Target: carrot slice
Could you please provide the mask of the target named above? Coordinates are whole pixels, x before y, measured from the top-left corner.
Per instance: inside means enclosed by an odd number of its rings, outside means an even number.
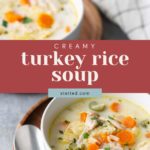
[[[71,30],[71,29],[68,25],[65,30],[67,33],[72,31]]]
[[[121,145],[127,145],[125,144],[132,145],[135,143],[135,137],[133,133],[127,130],[123,130],[118,133],[117,134],[118,139],[119,137],[119,141]]]
[[[147,136],[145,137],[150,138],[150,132],[145,135]]]
[[[88,146],[88,150],[98,150],[99,148],[100,147],[96,144],[89,144]]]
[[[5,20],[11,23],[18,21],[22,21],[23,19],[23,17],[15,12],[14,11],[10,11],[6,13],[5,16]]]
[[[116,102],[115,102],[110,105],[110,109],[114,112],[119,112],[120,110],[120,103]]]
[[[136,120],[129,116],[127,117],[126,117],[122,120],[122,124],[126,127],[128,128],[132,128],[136,126],[137,122],[136,124]]]
[[[23,5],[30,5],[30,0],[20,0],[20,3]]]
[[[50,28],[54,23],[54,19],[51,15],[44,13],[43,13],[39,15],[37,22],[40,27],[45,28]]]
[[[99,146],[105,143],[108,143],[108,135],[109,137],[108,133],[99,133],[101,134],[97,134],[93,137],[98,141],[98,144]]]
[[[80,115],[80,120],[83,122],[85,122],[87,117],[87,113],[86,112],[82,112]]]
[[[108,134],[106,133],[100,133],[101,141],[103,143],[108,143]]]

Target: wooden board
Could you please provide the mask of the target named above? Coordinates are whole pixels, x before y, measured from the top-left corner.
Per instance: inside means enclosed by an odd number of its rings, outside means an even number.
[[[103,29],[102,24],[102,19],[100,13],[98,9],[91,1],[92,0],[82,0],[84,1],[84,5],[85,11],[84,16],[83,23],[81,31],[80,39],[83,40],[97,40],[102,38],[102,33]]]
[[[30,124],[30,125],[34,125],[39,128],[40,128],[41,119],[44,111],[46,107],[50,102],[52,99],[53,98],[44,97],[44,98],[40,100],[35,104],[32,106],[31,107],[29,110],[22,119],[18,125],[18,127],[19,127],[23,125]]]

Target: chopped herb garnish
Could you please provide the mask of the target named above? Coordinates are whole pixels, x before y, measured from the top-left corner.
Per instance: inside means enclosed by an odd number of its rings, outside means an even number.
[[[104,150],[110,150],[110,147],[105,147]]]
[[[74,137],[73,142],[74,143],[76,143],[76,139]]]
[[[109,127],[107,125],[103,125],[104,128]]]
[[[84,133],[83,136],[84,139],[86,139],[90,136],[89,135],[88,133]]]
[[[98,126],[103,126],[104,125],[104,121],[102,120],[97,120]]]
[[[65,133],[61,130],[59,130],[59,133],[61,134]]]
[[[4,27],[8,27],[8,22],[4,20],[3,19],[2,24]]]
[[[120,99],[117,101],[122,102],[122,100]]]
[[[97,117],[92,117],[91,120],[97,120]]]
[[[71,122],[67,120],[63,121],[67,124],[69,124]]]
[[[31,23],[33,20],[32,19],[28,17],[24,17],[23,19],[23,23],[26,24]]]
[[[63,140],[63,138],[61,137],[59,137],[58,140]]]
[[[71,143],[70,143],[68,148],[69,150],[73,150],[77,148],[77,144],[73,142]]]
[[[51,148],[54,149],[56,147],[53,145],[51,145]]]
[[[141,126],[145,128],[146,128],[150,125],[150,121],[148,120],[144,120],[141,122]]]
[[[108,116],[109,119],[114,120],[115,120],[112,116]]]

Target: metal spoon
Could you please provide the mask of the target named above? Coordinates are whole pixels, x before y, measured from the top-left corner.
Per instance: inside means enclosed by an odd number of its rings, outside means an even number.
[[[16,132],[14,142],[14,150],[45,150],[44,145],[44,144],[41,131],[36,127],[31,125],[27,125],[23,126],[16,130]]]

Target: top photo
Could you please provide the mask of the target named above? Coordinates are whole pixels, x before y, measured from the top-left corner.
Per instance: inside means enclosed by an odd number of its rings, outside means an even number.
[[[148,0],[89,0],[4,0],[6,1],[0,0],[0,40],[150,40],[150,1]]]

